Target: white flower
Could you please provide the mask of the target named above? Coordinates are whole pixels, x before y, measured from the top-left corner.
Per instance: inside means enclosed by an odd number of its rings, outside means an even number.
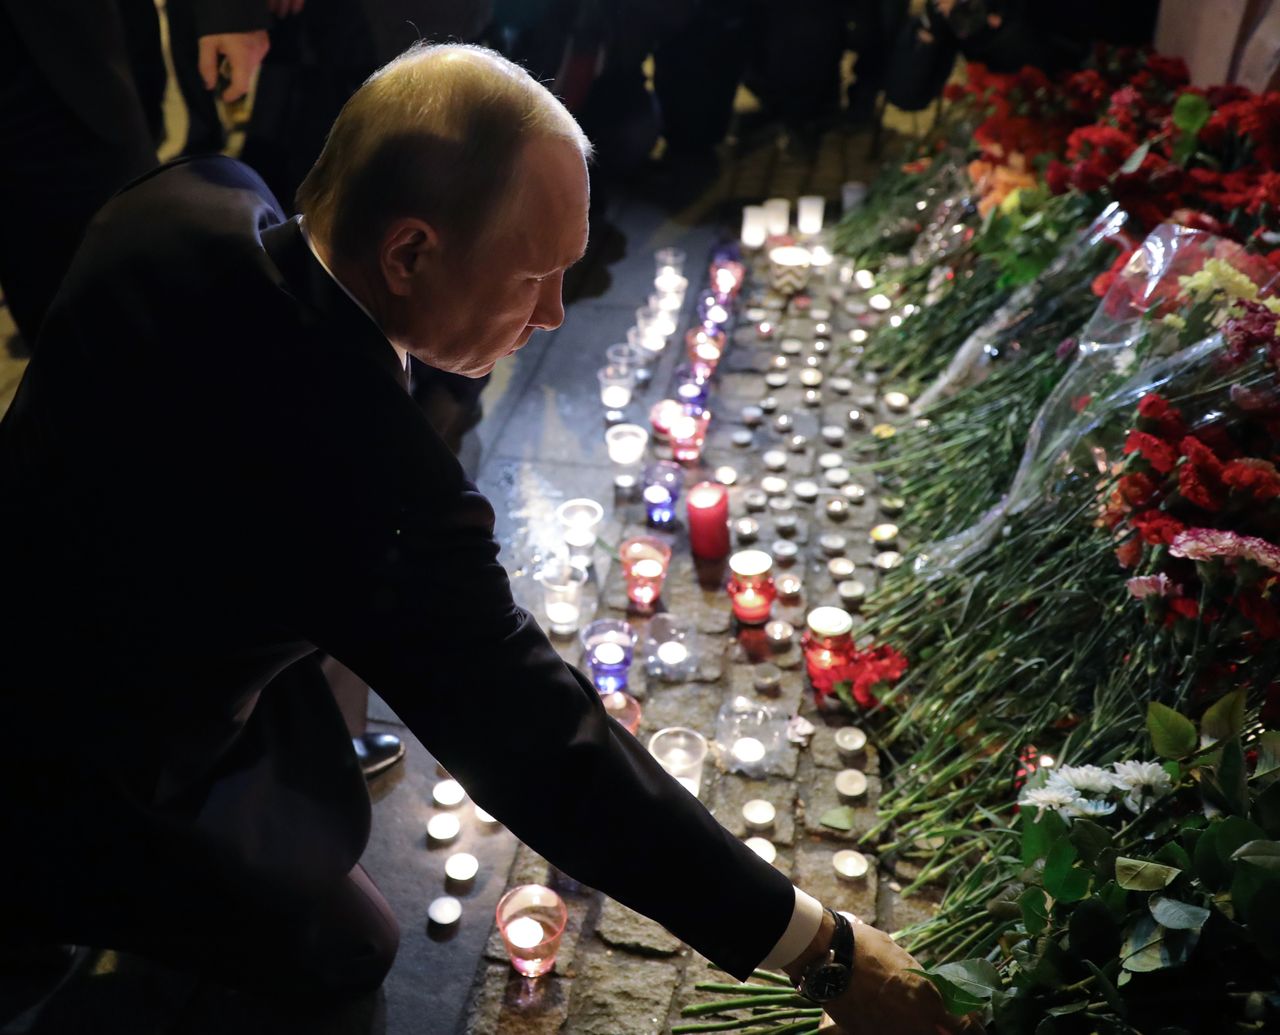
[[[1046,809],[1050,808],[1060,811],[1074,805],[1079,799],[1079,795],[1071,788],[1061,785],[1047,785],[1043,787],[1024,789],[1023,794],[1018,803],[1022,807],[1036,807],[1038,820]]]
[[[1050,785],[1060,782],[1079,793],[1105,794],[1116,788],[1116,778],[1112,772],[1095,765],[1083,765],[1079,766],[1061,765],[1051,773],[1049,780]]]
[[[1116,811],[1116,803],[1100,799],[1079,798],[1066,809],[1068,816],[1083,818],[1098,818],[1110,815]]]
[[[1168,774],[1158,763],[1152,762],[1126,761],[1113,763],[1117,788],[1127,792],[1124,799],[1125,806],[1135,813],[1139,813],[1155,798],[1171,789],[1172,782]]]

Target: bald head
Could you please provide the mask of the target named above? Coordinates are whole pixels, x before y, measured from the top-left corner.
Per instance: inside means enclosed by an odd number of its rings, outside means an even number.
[[[564,106],[526,71],[492,51],[468,45],[418,45],[376,72],[346,103],[331,130],[322,153],[297,192],[297,209],[305,215],[312,233],[340,257],[356,262],[374,259],[388,227],[399,217],[412,216],[429,224],[456,250],[470,250],[482,243],[516,193],[514,180],[521,151],[531,140],[550,139],[569,144],[584,158],[590,155],[590,143]]]

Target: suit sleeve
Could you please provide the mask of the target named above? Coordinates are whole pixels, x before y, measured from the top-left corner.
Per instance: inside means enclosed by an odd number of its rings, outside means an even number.
[[[192,0],[192,13],[197,37],[217,34],[246,32],[269,28],[270,20],[266,0]]]
[[[744,977],[768,954],[792,919],[795,897],[791,882],[720,826],[697,800],[663,771],[638,741],[606,714],[589,680],[562,660],[529,614],[516,606],[493,539],[493,511],[449,457],[399,484],[422,486],[394,507],[395,519],[385,525],[392,506],[378,501],[383,481],[370,477],[362,491],[365,510],[334,522],[332,512],[306,553],[326,560],[298,578],[306,587],[298,603],[308,638],[366,679],[481,807],[498,818],[523,841],[566,873],[656,920],[729,973]]]

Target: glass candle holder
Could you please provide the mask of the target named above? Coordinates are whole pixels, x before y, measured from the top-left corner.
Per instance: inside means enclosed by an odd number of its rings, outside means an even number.
[[[617,619],[598,619],[587,625],[579,636],[584,650],[584,665],[597,690],[602,693],[624,692],[628,684],[628,672],[634,654],[635,634],[628,622]]]
[[[704,409],[708,403],[710,386],[704,371],[690,364],[681,364],[674,370],[675,386],[674,393],[678,402],[685,407],[700,410]]]
[[[657,283],[657,279],[661,279],[665,271],[670,271],[678,276],[683,274],[686,260],[686,254],[684,250],[673,247],[669,247],[656,250],[655,255],[655,285],[660,287]]]
[[[664,336],[669,338],[676,331],[676,313],[679,307],[671,304],[674,300],[667,296],[663,296],[653,293],[649,297],[646,309],[652,314],[650,318],[653,326],[657,328]],[[637,323],[641,319],[638,312]]]
[[[698,319],[703,328],[709,331],[723,332],[731,317],[730,311],[725,302],[715,295],[707,295],[699,302],[697,313]]]
[[[709,331],[704,327],[689,331],[686,336],[686,348],[690,365],[704,379],[709,378],[714,372],[721,358],[726,337],[722,331]]]
[[[743,263],[735,260],[714,261],[710,269],[712,289],[718,297],[726,301],[730,301],[739,295],[746,276],[746,268]]]
[[[645,503],[647,523],[652,527],[665,529],[674,526],[676,515],[676,505],[684,480],[684,473],[678,464],[668,461],[657,461],[646,468],[642,497]]]
[[[790,201],[786,198],[772,198],[765,201],[764,206],[766,227],[768,235],[772,237],[786,235],[790,228]]]
[[[602,404],[609,410],[621,410],[629,404],[636,381],[635,368],[609,365],[600,369],[597,374],[600,386]]]
[[[648,613],[652,611],[660,595],[670,561],[671,549],[667,544],[656,538],[648,536],[640,536],[623,541],[619,548],[619,556],[627,588],[627,595],[634,608],[641,613]]]
[[[637,734],[642,718],[642,710],[638,701],[631,694],[624,692],[614,692],[601,695],[601,700],[607,713],[624,727],[633,737]]]
[[[760,550],[745,550],[733,554],[728,561],[731,575],[728,587],[734,613],[740,622],[750,625],[764,624],[769,618],[776,591],[771,575],[773,560],[767,552]]]
[[[715,482],[701,482],[690,490],[687,503],[687,512],[690,547],[694,556],[706,559],[717,559],[725,557],[729,552],[729,500],[726,486]]]
[[[645,305],[636,310],[635,318],[637,327],[642,337],[647,339],[651,336],[657,336],[665,340],[671,332],[664,329],[669,321],[666,315],[661,311]]]
[[[592,562],[598,527],[604,515],[603,507],[595,501],[587,498],[575,498],[563,502],[556,507],[555,515],[561,527],[563,539],[568,548],[570,564],[587,568]]]
[[[822,230],[825,204],[825,199],[820,196],[801,196],[797,202],[797,230],[802,235],[810,236],[819,234]]]
[[[668,267],[659,271],[654,280],[654,291],[650,297],[650,304],[654,304],[654,299],[658,300],[658,307],[666,309],[679,310],[683,303],[688,286],[688,279]]]
[[[606,350],[606,365],[623,369],[634,370],[637,383],[648,381],[651,377],[654,358],[653,354],[642,348],[629,342],[620,342],[609,346]]]
[[[706,740],[699,732],[683,727],[670,727],[658,731],[649,739],[648,750],[662,768],[695,796],[699,794],[703,766],[707,753],[708,745]]]
[[[649,358],[650,365],[654,362],[664,349],[666,342],[665,337],[655,331],[643,332],[638,326],[632,326],[627,333],[627,343],[644,352]]]
[[[638,464],[643,458],[650,434],[642,427],[634,424],[617,424],[607,429],[605,433],[606,444],[610,460],[614,463],[624,467]]]
[[[673,456],[678,461],[688,463],[696,462],[700,458],[711,414],[706,408],[696,412],[692,407],[686,407],[686,411],[672,423],[669,433]]]
[[[523,885],[512,889],[500,899],[496,908],[497,926],[514,969],[525,977],[536,978],[552,970],[567,920],[567,909],[562,899],[551,889],[538,885]]]
[[[765,243],[768,231],[768,226],[764,206],[749,205],[744,207],[740,233],[740,242],[743,248],[753,250],[761,248]]]
[[[672,682],[690,679],[696,670],[697,660],[693,647],[694,633],[691,624],[670,613],[655,615],[649,622],[644,648],[646,670],[651,676]]]
[[[682,404],[672,399],[663,399],[654,404],[650,409],[649,416],[655,439],[664,442],[669,439],[671,424],[681,416],[684,412]]]
[[[554,635],[565,636],[574,634],[580,626],[582,593],[587,577],[586,568],[558,559],[543,566],[536,576],[542,587],[545,613],[547,617],[549,631]]]
[[[811,682],[824,683],[830,670],[852,663],[855,650],[852,633],[853,619],[849,613],[838,607],[825,606],[811,610],[807,617],[807,627],[802,639],[807,671]]]

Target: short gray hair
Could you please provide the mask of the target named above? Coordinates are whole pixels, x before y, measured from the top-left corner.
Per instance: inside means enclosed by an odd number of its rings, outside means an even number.
[[[560,138],[572,144],[588,159],[592,146],[571,114],[553,94],[522,68],[493,51],[478,46],[418,44],[373,74],[345,104],[329,133],[322,152],[296,193],[296,204],[312,231],[340,255],[355,259],[372,257],[390,221],[407,215],[423,219],[468,251],[481,241],[510,192],[517,156],[525,141],[538,137]]]

